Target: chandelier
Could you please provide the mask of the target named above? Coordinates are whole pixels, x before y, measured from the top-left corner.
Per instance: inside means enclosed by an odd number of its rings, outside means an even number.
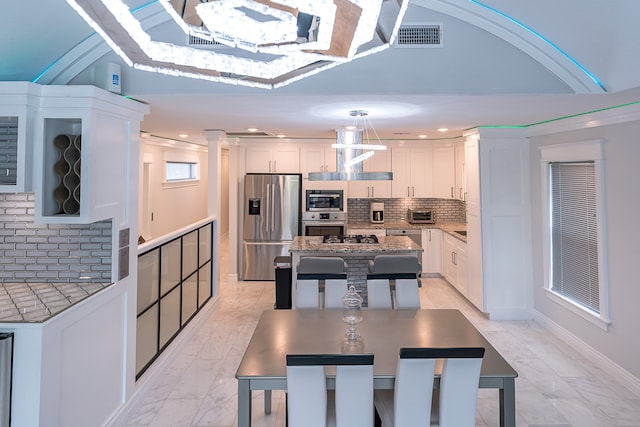
[[[128,65],[137,69],[231,84],[268,88],[279,87],[338,65],[388,48],[393,42],[407,7],[408,0],[387,1],[379,0],[202,0],[194,7],[190,16],[197,16],[199,20],[185,19],[184,8],[196,3],[186,0],[155,0],[152,4],[186,35],[219,43],[230,48],[227,52],[197,48],[183,44],[155,40],[122,0],[65,0],[83,18]]]

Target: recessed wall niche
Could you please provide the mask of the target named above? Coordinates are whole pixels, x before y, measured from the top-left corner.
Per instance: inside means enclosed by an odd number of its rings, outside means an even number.
[[[82,119],[57,119],[47,118],[45,122],[44,143],[45,149],[43,179],[43,215],[50,216],[56,215],[73,216],[80,216],[80,206],[82,131]]]

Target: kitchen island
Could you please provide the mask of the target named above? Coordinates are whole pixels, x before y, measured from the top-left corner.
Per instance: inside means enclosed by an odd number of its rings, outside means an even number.
[[[349,285],[354,285],[362,297],[367,301],[366,280],[369,260],[373,260],[376,255],[384,254],[397,255],[414,255],[421,259],[423,248],[408,237],[404,236],[377,236],[377,243],[323,243],[323,236],[296,236],[289,249],[292,255],[292,299],[295,305],[297,267],[301,257],[308,256],[337,256],[343,258],[347,264],[347,275]]]

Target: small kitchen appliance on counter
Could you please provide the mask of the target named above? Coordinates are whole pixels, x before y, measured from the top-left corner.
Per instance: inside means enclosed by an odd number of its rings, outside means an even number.
[[[408,209],[407,218],[408,222],[412,224],[435,224],[436,220],[436,216],[435,211],[431,210],[420,210]]]
[[[370,205],[370,222],[378,224],[384,223],[384,202],[372,202]]]

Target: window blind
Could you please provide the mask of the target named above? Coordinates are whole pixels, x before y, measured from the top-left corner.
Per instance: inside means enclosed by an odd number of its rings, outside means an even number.
[[[596,208],[596,187],[594,162],[550,162],[549,166],[551,193],[551,281],[551,289],[578,304],[600,313]]]

